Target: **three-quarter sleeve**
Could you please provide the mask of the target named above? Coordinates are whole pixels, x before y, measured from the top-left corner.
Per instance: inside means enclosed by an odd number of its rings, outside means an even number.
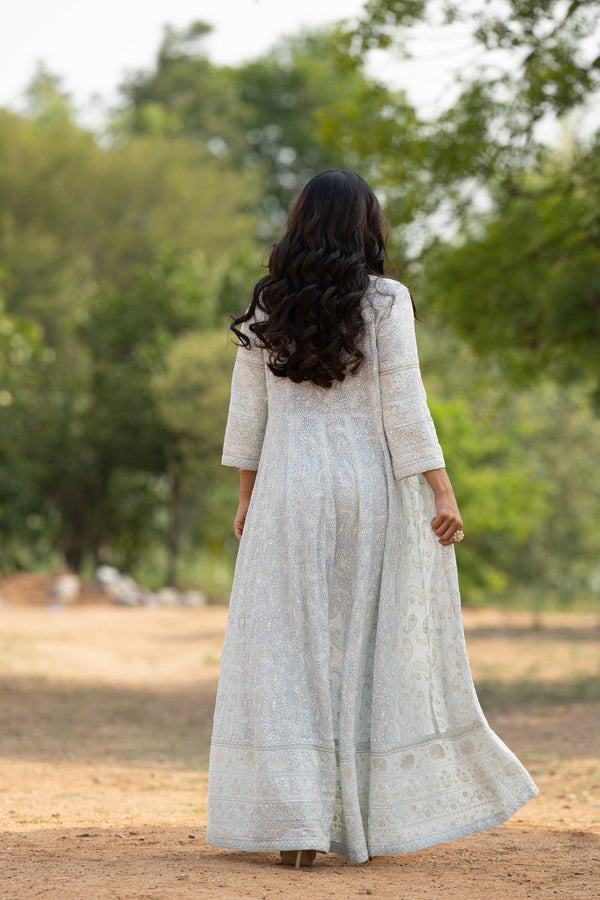
[[[254,346],[247,349],[241,345],[238,350],[232,378],[230,402],[222,458],[222,464],[247,470],[257,470],[259,463],[267,419],[267,401],[266,374],[262,351]]]
[[[399,479],[445,466],[444,459],[427,403],[426,393],[422,381],[418,357],[412,304],[408,289],[401,284],[394,284],[394,294],[392,303],[382,312],[377,331],[377,346],[384,429],[390,451],[395,479]]]

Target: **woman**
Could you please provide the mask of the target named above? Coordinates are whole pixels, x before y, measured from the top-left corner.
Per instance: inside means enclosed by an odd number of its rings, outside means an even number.
[[[337,851],[353,861],[413,850],[481,830],[506,820],[538,791],[526,771],[486,723],[476,696],[465,651],[453,544],[462,539],[462,522],[428,409],[418,363],[412,300],[405,286],[384,276],[386,222],[373,192],[359,175],[334,169],[311,179],[292,209],[284,236],[272,249],[268,274],[257,283],[248,310],[231,325],[239,339],[222,463],[240,468],[240,496],[234,531],[241,540],[230,605],[212,737],[209,779],[208,840],[212,845],[241,850],[281,850],[284,863],[310,863],[316,852]]]

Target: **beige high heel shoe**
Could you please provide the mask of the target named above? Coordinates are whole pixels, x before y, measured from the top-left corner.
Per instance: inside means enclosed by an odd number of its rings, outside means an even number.
[[[287,851],[280,851],[280,859],[282,864],[294,866],[295,869],[299,869],[302,866],[312,866],[314,860],[316,856],[316,850],[291,850]]]

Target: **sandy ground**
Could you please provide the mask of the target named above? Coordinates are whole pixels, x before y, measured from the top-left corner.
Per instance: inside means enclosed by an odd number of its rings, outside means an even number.
[[[557,898],[599,898],[600,886],[600,616],[504,614],[492,610],[464,612],[468,648],[481,699],[492,726],[528,767],[541,793],[504,826],[425,850],[356,866],[335,855],[319,856],[314,868],[297,871],[278,865],[276,855],[232,852],[207,847],[205,836],[208,741],[227,609],[123,609],[91,603],[59,611],[38,605],[6,605],[0,614],[0,898],[62,898],[88,900],[162,900],[166,898],[350,898],[366,896],[407,900]]]

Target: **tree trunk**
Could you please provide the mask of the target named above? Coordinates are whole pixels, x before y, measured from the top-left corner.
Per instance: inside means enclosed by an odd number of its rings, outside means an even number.
[[[61,549],[68,567],[73,572],[79,574],[82,566],[84,549],[82,544],[76,537],[72,536],[64,536],[61,542]]]
[[[166,573],[166,584],[173,587],[177,586],[181,533],[181,472],[179,464],[174,464],[171,474],[172,480],[170,496],[170,506],[169,527],[166,537],[166,552],[167,556]]]

